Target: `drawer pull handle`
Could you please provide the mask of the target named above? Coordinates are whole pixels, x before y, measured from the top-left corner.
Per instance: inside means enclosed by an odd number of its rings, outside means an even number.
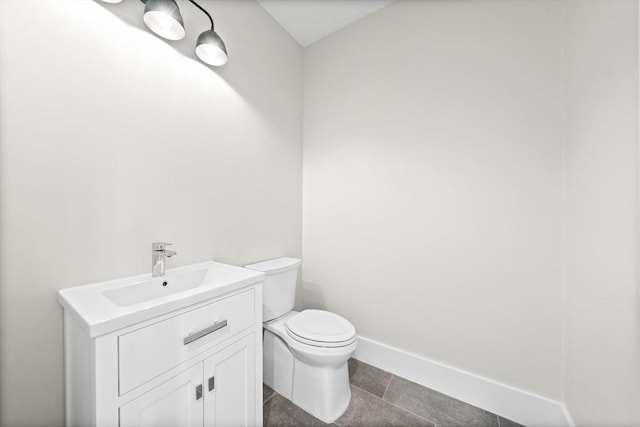
[[[215,386],[215,377],[213,376],[208,379],[208,390],[210,391],[214,390]]]
[[[183,341],[184,345],[187,345],[205,336],[214,332],[227,326],[228,324],[227,320],[223,320],[213,324],[213,325],[185,337]]]
[[[196,400],[200,400],[202,397],[202,385],[200,384],[201,385],[197,385],[195,390],[196,392]]]

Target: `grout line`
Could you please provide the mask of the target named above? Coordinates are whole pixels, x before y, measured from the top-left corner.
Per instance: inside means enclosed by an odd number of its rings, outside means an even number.
[[[276,395],[277,393],[274,391],[267,399],[263,401],[263,405]]]
[[[391,381],[390,381],[384,394],[382,399],[386,402],[425,420],[434,424],[434,427],[440,427],[436,422],[426,418],[408,409],[394,403],[384,398],[388,390]],[[454,415],[447,413],[435,408],[432,408],[433,411],[448,418],[457,422],[459,421]],[[458,401],[466,405],[469,405],[484,412],[495,416],[498,422],[497,427],[500,427],[499,420],[499,416],[482,408],[476,407],[465,402]],[[458,400],[451,397],[443,394],[447,399]],[[392,375],[392,378],[398,376]]]
[[[387,386],[385,387],[385,391],[383,392],[382,399],[385,400],[385,397],[390,386],[392,380],[394,376],[393,374],[392,374],[389,379]]]
[[[388,371],[378,368],[373,365],[368,365],[391,375],[381,399],[393,405],[429,422],[433,423],[435,427],[439,427],[437,423],[415,413],[408,409],[393,403],[387,399],[385,397],[390,387],[391,381],[395,377],[401,380],[411,381],[406,378],[395,375]],[[420,387],[432,391],[441,395],[448,399],[467,405],[480,410],[490,415],[495,415],[497,422],[497,427],[500,427],[499,415],[477,406],[470,404],[438,391],[416,383]],[[437,413],[457,421],[456,417],[450,414],[435,408],[431,408]],[[362,388],[352,384],[350,380],[351,385],[377,397],[378,396]],[[368,364],[364,362],[358,361],[359,363]]]
[[[449,400],[452,400],[456,402],[482,411],[490,415],[494,415],[497,420],[497,426],[495,427],[500,427],[499,414],[489,411],[481,407],[476,406],[463,401],[438,391],[422,385],[417,383],[416,384],[420,387],[436,393],[444,397]],[[391,381],[394,377],[411,382],[413,382],[406,378],[402,377],[392,374],[388,385],[383,395],[383,400],[384,400],[392,404],[389,400],[385,399],[386,394],[389,388]],[[457,421],[457,418],[453,415],[435,408],[431,408],[436,412],[444,416],[452,419]],[[399,405],[398,405],[394,405],[406,410],[411,413],[424,419],[427,419]],[[433,423],[438,427],[438,424]],[[428,418],[427,421],[433,422],[428,420]]]
[[[342,427],[340,426],[342,425],[338,424],[338,420],[344,415],[344,412],[341,416],[332,423],[333,424],[339,427]],[[345,414],[348,409],[348,407],[346,411],[345,409]],[[349,407],[351,403],[352,402],[350,402]]]
[[[378,396],[363,389],[357,386],[353,385],[352,386],[372,396],[401,410],[409,413],[421,419],[430,423],[435,427],[436,427],[436,425],[435,421],[430,420],[412,412],[412,411],[397,405],[394,403],[387,400],[383,399]]]

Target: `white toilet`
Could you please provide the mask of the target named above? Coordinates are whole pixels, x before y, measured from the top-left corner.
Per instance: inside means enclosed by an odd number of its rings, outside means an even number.
[[[331,423],[341,416],[348,407],[351,395],[348,374],[347,362],[357,345],[356,331],[353,325],[347,320],[336,314],[327,311],[315,310],[293,311],[296,290],[297,274],[300,260],[292,258],[280,258],[246,266],[246,268],[264,272],[266,276],[263,286],[263,379],[264,383],[309,413],[327,423]]]

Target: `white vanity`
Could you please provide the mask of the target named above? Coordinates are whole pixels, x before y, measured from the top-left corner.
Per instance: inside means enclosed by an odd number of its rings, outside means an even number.
[[[162,278],[144,275],[61,290],[57,299],[64,309],[66,426],[71,427],[102,427],[255,426],[262,426],[262,273],[213,261],[170,270]]]

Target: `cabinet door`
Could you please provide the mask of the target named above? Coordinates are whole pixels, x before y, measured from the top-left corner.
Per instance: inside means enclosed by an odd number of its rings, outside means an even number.
[[[120,427],[174,427],[178,426],[193,427],[203,427],[203,393],[204,389],[202,385],[203,371],[202,363],[187,370],[121,407],[119,411],[120,421]]]
[[[255,426],[255,381],[254,334],[250,335],[227,347],[204,361],[204,370],[205,404],[204,413],[206,427],[224,427]]]

